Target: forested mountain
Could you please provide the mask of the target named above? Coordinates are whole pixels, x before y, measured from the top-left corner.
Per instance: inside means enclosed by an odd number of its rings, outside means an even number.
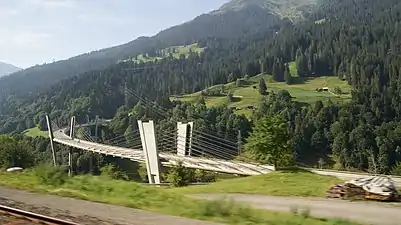
[[[58,83],[62,80],[93,70],[99,70],[104,69],[116,63],[116,62],[138,54],[171,46],[189,44],[210,38],[236,38],[247,34],[251,32],[256,32],[267,31],[273,24],[279,27],[281,23],[286,23],[274,13],[267,9],[251,4],[240,10],[229,10],[217,15],[212,13],[203,14],[188,22],[162,31],[153,37],[141,37],[126,44],[88,53],[65,60],[43,65],[38,65],[24,70],[17,73],[12,76],[5,77],[0,80],[0,94],[2,98],[13,96],[24,99],[28,93],[31,96],[36,97],[37,93],[46,90],[50,86]]]
[[[312,9],[317,5],[318,0],[299,0],[295,1],[289,0],[233,0],[223,5],[223,6],[219,9],[211,13],[219,14],[220,13],[224,13],[228,11],[239,11],[250,6],[255,6],[267,10],[276,15],[282,18],[288,18],[292,20],[296,20],[300,19],[309,14]]]
[[[129,62],[116,64],[105,69],[89,71],[56,84],[49,90],[37,95],[36,99],[12,104],[11,99],[6,99],[8,107],[3,108],[1,132],[21,131],[36,124],[43,124],[43,115],[49,113],[54,118],[67,122],[69,116],[76,115],[82,120],[85,114],[102,116],[107,118],[116,116],[111,127],[102,135],[110,137],[123,134],[135,126],[135,119],[155,119],[159,127],[165,130],[175,127],[173,119],[200,115],[208,120],[197,119],[196,123],[222,135],[231,136],[239,129],[247,133],[251,131],[252,122],[224,107],[207,109],[201,100],[196,106],[167,101],[170,95],[195,92],[212,85],[234,81],[238,78],[264,73],[272,74],[274,79],[279,82],[286,81],[287,63],[295,62],[300,77],[331,75],[347,81],[353,88],[351,101],[340,104],[319,101],[309,106],[302,105],[294,101],[285,90],[265,96],[259,108],[253,115],[253,122],[267,116],[280,115],[287,120],[298,162],[313,164],[324,162],[337,168],[363,170],[380,173],[389,173],[397,161],[401,161],[401,70],[400,43],[401,3],[397,0],[322,0],[315,10],[302,23],[294,24],[285,22],[278,27],[255,23],[255,27],[242,27],[246,32],[227,38],[224,32],[231,34],[227,29],[216,29],[212,37],[207,34],[196,40],[205,51],[198,53],[193,52],[187,57],[174,58],[168,57],[152,62]],[[125,86],[147,99],[154,100],[161,106],[167,109],[172,116],[163,119],[154,112],[154,108],[138,103],[138,97],[127,94]],[[263,8],[250,6],[252,13],[231,11],[226,15],[255,15],[253,12],[262,12]],[[164,32],[165,37],[173,37],[173,32],[190,25],[185,24]],[[192,37],[198,28],[191,26],[192,32],[185,37]],[[269,18],[279,18],[272,14],[262,14]]]
[[[0,63],[0,77],[2,76],[11,74],[20,70],[22,69],[20,68],[19,68],[10,64],[5,63],[1,62]]]

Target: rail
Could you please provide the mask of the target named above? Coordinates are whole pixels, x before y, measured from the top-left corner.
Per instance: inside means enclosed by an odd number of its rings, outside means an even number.
[[[59,219],[42,215],[14,208],[2,205],[0,205],[0,213],[1,213],[17,217],[22,217],[30,220],[37,221],[47,224],[56,225],[78,225],[80,224],[76,223]]]

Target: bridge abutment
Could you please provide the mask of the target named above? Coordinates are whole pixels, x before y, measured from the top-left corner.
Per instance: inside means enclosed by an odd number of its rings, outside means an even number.
[[[138,121],[138,125],[140,133],[141,140],[144,153],[145,161],[147,170],[148,178],[150,184],[161,184],[160,173],[160,164],[157,146],[157,142],[155,128],[153,121],[146,122]]]

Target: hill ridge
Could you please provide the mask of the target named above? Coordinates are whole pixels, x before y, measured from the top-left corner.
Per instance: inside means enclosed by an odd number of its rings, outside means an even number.
[[[4,62],[0,62],[0,77],[3,76],[11,74],[16,72],[22,70],[22,68],[20,68],[11,64],[5,63]]]

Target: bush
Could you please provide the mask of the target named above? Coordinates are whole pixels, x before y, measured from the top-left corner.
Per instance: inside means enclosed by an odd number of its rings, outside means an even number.
[[[189,169],[184,167],[182,164],[182,162],[179,162],[178,165],[177,165],[170,169],[167,175],[167,182],[169,182],[172,186],[176,187],[180,187],[189,185],[194,179],[195,176],[194,175],[193,171]]]
[[[37,167],[36,167],[34,171],[35,175],[39,181],[39,183],[45,184],[47,185],[58,186],[64,184],[68,178],[68,175],[63,167],[56,166],[44,164]]]
[[[216,177],[214,173],[202,170],[197,169],[196,171],[195,169],[195,181],[198,182],[205,183],[214,182],[216,181]]]
[[[100,169],[101,173],[101,176],[103,176],[107,177],[111,179],[120,180],[128,180],[128,176],[123,172],[116,166],[111,164],[108,164],[104,166]]]
[[[148,183],[149,181],[147,171],[146,165],[140,165],[138,169],[138,174],[141,181],[142,182]]]
[[[390,174],[393,175],[397,176],[401,176],[401,162],[397,162],[392,168]]]

